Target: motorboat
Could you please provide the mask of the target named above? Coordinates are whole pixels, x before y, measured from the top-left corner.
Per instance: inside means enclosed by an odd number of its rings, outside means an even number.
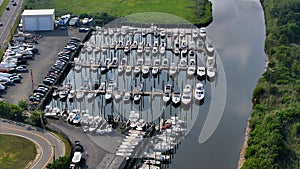
[[[69,102],[73,102],[74,101],[75,91],[76,90],[70,90],[70,93],[69,91],[68,96]]]
[[[118,90],[116,90],[114,94],[114,98],[116,101],[120,100],[122,96],[120,91]]]
[[[166,46],[164,42],[162,42],[160,46],[160,53],[163,54],[164,54],[166,50]]]
[[[76,90],[76,99],[79,100],[83,99],[84,96],[84,92],[82,90],[78,90],[77,92]]]
[[[124,70],[124,66],[126,65],[127,59],[126,58],[122,58],[121,61],[120,65],[118,65],[118,73],[122,73]]]
[[[152,52],[152,54],[156,54],[158,51],[158,41],[155,41],[153,45]]]
[[[198,33],[198,29],[195,29],[192,31],[192,33],[193,31],[192,36],[194,39],[198,38],[199,34]]]
[[[142,42],[140,42],[137,49],[137,51],[140,55],[143,51],[144,46],[143,48],[144,44],[143,42]]]
[[[159,72],[160,60],[159,59],[155,59],[153,65],[152,70],[152,74],[155,75]]]
[[[208,56],[206,60],[206,68],[209,67],[214,67],[215,65],[215,57],[213,56]]]
[[[207,75],[210,79],[211,78],[215,77],[216,73],[216,71],[214,67],[210,66],[211,67],[207,67]]]
[[[126,102],[130,101],[131,97],[131,93],[129,92],[125,92],[124,97],[124,102]]]
[[[82,118],[82,114],[79,112],[77,112],[72,122],[74,124],[79,124]]]
[[[143,89],[143,85],[141,84],[140,84],[136,87],[136,92],[138,93],[134,95],[134,101],[139,101],[141,97],[140,91],[141,93]]]
[[[189,104],[191,101],[191,94],[192,96],[191,86],[190,85],[186,85],[183,90],[182,99],[181,97],[181,102],[184,104]]]
[[[77,72],[79,72],[81,69],[80,61],[79,58],[74,58],[74,70]]]
[[[181,95],[180,92],[173,92],[172,98],[172,102],[176,105],[176,104],[180,103],[181,99]]]
[[[181,53],[185,55],[186,54],[187,54],[188,49],[187,44],[188,43],[184,40],[182,40],[180,50],[181,48]]]
[[[200,100],[204,99],[205,93],[205,89],[204,91],[203,84],[200,82],[196,84],[196,88],[194,90],[194,97],[195,99],[200,101]]]
[[[124,48],[124,53],[127,54],[130,52],[130,46],[127,46],[127,44]]]
[[[82,24],[85,25],[89,22],[89,18],[85,18],[82,20]]]
[[[128,65],[125,67],[125,71],[127,74],[131,73],[131,69],[132,69],[130,65]]]
[[[178,68],[186,68],[187,67],[187,63],[186,59],[180,59],[178,66]]]
[[[201,27],[200,30],[200,34],[199,32],[200,37],[204,38],[205,36],[206,38],[206,28],[205,27]]]
[[[131,45],[131,49],[137,49],[138,48],[138,44],[137,41],[133,41],[133,43]]]
[[[60,100],[64,102],[64,100],[65,102],[68,95],[67,91],[63,90],[62,90],[60,91],[59,92],[59,96]]]
[[[164,60],[163,58],[162,65],[164,67],[168,67],[169,66],[168,59],[166,57]]]
[[[146,53],[150,53],[151,49],[151,45],[148,41],[145,46],[145,51]]]
[[[59,92],[56,90],[54,90],[52,94],[52,98],[56,100],[59,96]]]
[[[73,158],[72,159],[72,163],[77,164],[81,161],[82,155],[82,153],[80,152],[74,152]]]
[[[201,77],[205,76],[206,72],[206,71],[205,67],[201,66],[200,66],[198,67],[197,68],[197,75]]]
[[[171,95],[172,89],[170,84],[169,84],[165,86],[164,90],[163,101],[167,103],[168,102],[170,101],[171,97]]]
[[[140,71],[140,66],[136,65],[134,68],[134,70],[133,70],[136,77],[138,74],[139,74],[141,70]]]
[[[88,101],[92,100],[95,96],[96,94],[93,92],[89,92],[87,95],[87,97]]]
[[[207,54],[209,55],[213,55],[214,53],[214,47],[212,43],[210,42],[207,42],[205,43],[206,45]]]
[[[177,73],[177,65],[175,63],[171,63],[169,71],[169,75],[172,76]]]
[[[175,55],[179,55],[180,51],[179,49],[180,47],[179,41],[177,39],[174,43],[174,51],[173,51]]]
[[[190,58],[189,63],[187,71],[188,76],[189,75],[193,75],[194,74],[196,70],[196,66],[195,59],[191,59]]]
[[[150,58],[146,58],[145,64],[142,66],[142,73],[145,75],[149,73],[151,64],[151,59]]]

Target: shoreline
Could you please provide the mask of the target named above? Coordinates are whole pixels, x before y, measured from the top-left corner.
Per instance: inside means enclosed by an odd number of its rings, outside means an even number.
[[[248,146],[247,141],[248,143],[249,138],[249,135],[251,131],[251,129],[249,125],[250,125],[250,121],[252,116],[252,112],[251,114],[247,121],[247,127],[246,127],[244,140],[240,153],[239,162],[238,160],[238,165],[237,169],[241,169],[243,165],[246,160],[245,157],[246,149]]]

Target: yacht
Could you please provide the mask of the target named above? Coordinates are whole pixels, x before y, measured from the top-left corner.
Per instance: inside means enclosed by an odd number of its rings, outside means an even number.
[[[216,74],[216,71],[214,67],[210,66],[208,67],[207,68],[207,76],[210,78],[214,78]]]
[[[130,65],[128,65],[125,67],[125,71],[127,75],[128,74],[131,73],[131,69],[132,69]]]
[[[142,92],[143,88],[143,85],[141,84],[136,87],[136,92],[138,93]],[[141,96],[141,94],[135,94],[134,97],[134,101],[136,101],[136,102],[140,100]]]
[[[158,41],[155,41],[153,45],[152,52],[152,54],[156,54],[158,51]]]
[[[163,58],[162,67],[168,67],[169,66],[168,59],[166,57],[164,60]]]
[[[165,86],[164,90],[163,101],[167,103],[168,102],[170,101],[171,97],[171,91],[172,93],[171,85],[169,84]]]
[[[189,104],[191,101],[191,94],[192,96],[191,86],[190,85],[186,85],[183,90],[182,99],[181,97],[181,102],[184,104]]]
[[[194,97],[195,99],[200,101],[200,100],[204,99],[205,93],[203,86],[204,85],[200,82],[196,84],[196,88],[194,90]]]
[[[141,54],[143,52],[143,48],[144,44],[143,42],[140,42],[137,49],[138,54]]]
[[[138,48],[138,44],[137,41],[133,41],[132,46],[131,44],[131,49],[137,49]]]
[[[209,55],[213,55],[214,53],[214,47],[212,43],[211,42],[207,42],[209,43],[206,43],[206,48],[208,56]]]
[[[129,92],[125,92],[124,97],[124,101],[126,104],[129,100],[130,102],[131,97],[131,93]]]
[[[196,70],[196,66],[195,59],[191,59],[190,58],[189,63],[187,71],[188,76],[189,75],[193,75],[194,74]]]
[[[172,76],[177,73],[177,65],[175,63],[171,63],[169,71],[169,75]]]
[[[152,74],[155,75],[159,72],[160,60],[159,59],[155,59],[153,65],[152,70]]]
[[[162,42],[160,46],[160,53],[163,54],[164,54],[166,50],[166,46],[164,42]]]
[[[105,98],[106,100],[110,100],[112,97],[113,91],[115,87],[115,83],[114,85],[113,81],[110,81],[107,88],[105,95]]]
[[[206,72],[206,71],[205,67],[201,66],[200,66],[198,67],[197,68],[197,75],[201,77],[205,76]]]
[[[120,90],[116,90],[114,94],[114,98],[116,101],[120,100],[122,96]]]
[[[180,92],[173,92],[172,98],[172,102],[176,105],[176,104],[180,103],[181,97],[181,96]]]
[[[187,67],[187,63],[186,59],[180,59],[178,66],[178,68],[186,68]]]
[[[151,49],[151,46],[149,42],[147,42],[145,46],[145,51],[146,53],[150,53]]]
[[[206,38],[206,28],[205,27],[201,27],[200,30],[200,34],[199,32],[200,37],[204,38],[205,36]]]
[[[214,67],[215,65],[215,57],[213,56],[208,56],[206,60],[206,67]]]
[[[179,47],[180,49],[179,41],[177,40],[175,40],[174,47],[174,51],[173,51],[175,55],[179,55],[180,52]]]
[[[145,64],[142,66],[142,71],[143,75],[147,75],[149,73],[151,64],[151,59],[150,58],[146,58]]]
[[[192,35],[192,36],[194,39],[198,38],[199,34],[198,36],[198,29],[194,29]]]
[[[73,102],[74,101],[75,91],[76,90],[70,90],[70,92],[68,94],[69,102]]]

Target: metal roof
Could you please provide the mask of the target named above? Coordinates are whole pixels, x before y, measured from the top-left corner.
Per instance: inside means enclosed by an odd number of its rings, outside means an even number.
[[[29,16],[44,15],[54,15],[54,9],[41,9],[37,10],[24,10],[22,14],[22,16]]]

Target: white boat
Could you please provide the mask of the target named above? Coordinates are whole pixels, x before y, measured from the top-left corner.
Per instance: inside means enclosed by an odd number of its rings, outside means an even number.
[[[143,51],[144,43],[142,42],[140,42],[137,49],[137,51],[140,55]]]
[[[76,72],[79,72],[81,69],[80,61],[79,58],[74,58],[74,68]]]
[[[128,73],[131,73],[131,69],[132,69],[130,65],[128,65],[125,67],[125,71],[128,75]]]
[[[65,101],[68,95],[67,91],[63,90],[62,90],[60,91],[59,92],[59,98],[62,100],[60,101]]]
[[[106,100],[110,100],[112,98],[112,94],[113,94],[112,88],[108,87],[107,91],[106,89],[105,98]]]
[[[174,51],[172,51],[176,54],[174,55],[179,55],[180,51],[179,49],[180,47],[179,41],[177,39],[174,43]]]
[[[149,73],[151,64],[151,59],[150,58],[146,58],[145,65],[142,66],[142,72],[145,76],[146,75]]]
[[[131,98],[131,93],[129,92],[125,92],[124,97],[124,102],[128,102]]]
[[[91,92],[90,91],[87,95],[88,100],[92,100],[95,96],[95,93]]]
[[[88,18],[84,18],[82,21],[82,24],[85,25],[89,22],[89,19]]]
[[[173,92],[172,98],[172,102],[176,105],[176,104],[180,103],[181,99],[181,95],[180,92]]]
[[[138,44],[137,41],[133,41],[132,46],[131,44],[131,49],[137,49],[138,48]]]
[[[206,68],[209,67],[214,67],[215,65],[215,57],[213,56],[208,56],[206,60]]]
[[[155,59],[153,65],[152,70],[152,74],[155,75],[159,72],[160,60],[159,59]]]
[[[205,76],[206,72],[206,71],[205,67],[201,66],[200,66],[198,67],[197,68],[197,75],[201,77]]]
[[[160,46],[160,53],[163,54],[164,54],[166,50],[166,46],[164,42],[162,42]]]
[[[164,90],[163,101],[165,102],[169,102],[171,98],[171,91],[172,93],[171,85],[169,84],[165,86]]]
[[[60,115],[60,109],[58,107],[54,107],[53,109],[48,105],[50,107],[45,106],[47,107],[45,110],[45,116],[48,117],[54,117]]]
[[[70,22],[69,20],[69,25],[72,26],[76,25],[79,20],[79,17],[76,16],[76,17],[71,18]]]
[[[181,102],[184,104],[189,104],[191,101],[191,97],[192,93],[191,89],[192,90],[190,85],[186,85],[183,90],[182,99],[181,97]]]
[[[168,67],[169,66],[168,59],[166,57],[164,60],[163,58],[162,65],[164,67]]]
[[[155,41],[153,45],[152,52],[152,54],[156,54],[158,51],[158,41]]]
[[[194,52],[193,50],[196,48],[195,42],[194,41],[190,41],[189,44],[189,49],[193,51]]]
[[[163,142],[158,142],[160,143],[155,144],[153,148],[154,151],[163,152],[168,151],[174,149],[174,146],[171,145],[167,143]]]
[[[178,68],[186,68],[187,66],[187,64],[186,59],[180,59],[178,66]]]
[[[76,93],[76,97],[79,101],[80,100],[84,97],[84,92],[82,90],[78,90]]]
[[[214,53],[214,47],[212,43],[211,42],[207,42],[209,43],[206,43],[206,48],[208,56],[209,55],[213,55]]]
[[[136,65],[134,68],[134,70],[133,70],[135,75],[138,75],[139,74],[141,70],[140,71],[140,66]]]
[[[151,51],[151,45],[148,41],[145,46],[145,52],[148,53]]]
[[[169,75],[172,76],[177,73],[177,65],[175,63],[171,63],[169,71]]]
[[[207,75],[210,79],[211,78],[215,77],[216,73],[216,71],[214,67],[211,66],[207,68]]]
[[[195,59],[191,59],[190,58],[189,63],[187,71],[188,76],[189,75],[193,75],[194,74],[196,70],[196,66]]]
[[[70,112],[67,118],[67,121],[70,123],[72,123],[76,115],[76,112],[72,111],[73,112]]]
[[[105,90],[105,82],[101,82],[97,90]]]
[[[124,51],[125,54],[128,54],[130,51],[130,47],[129,46],[125,46]]]
[[[120,100],[122,96],[120,91],[118,90],[116,90],[114,94],[114,99],[118,101],[119,100]]]
[[[74,152],[73,158],[72,159],[72,163],[75,163],[76,164],[80,162],[82,157],[82,153],[80,152]]]
[[[194,97],[195,99],[200,101],[200,100],[204,99],[205,93],[205,89],[204,91],[203,84],[200,82],[196,84],[196,88],[194,90]]]
[[[142,92],[143,86],[144,85],[140,84],[136,87],[136,91],[137,93]],[[135,94],[134,97],[134,101],[139,101],[141,97],[141,94]]]
[[[82,118],[82,114],[79,112],[77,112],[72,122],[74,124],[79,124]]]
[[[194,29],[192,35],[192,37],[196,39],[197,37],[198,39],[199,34],[198,33],[198,29]]]
[[[205,27],[201,27],[200,30],[200,34],[199,32],[200,37],[204,38],[205,36],[206,38],[206,28]]]

